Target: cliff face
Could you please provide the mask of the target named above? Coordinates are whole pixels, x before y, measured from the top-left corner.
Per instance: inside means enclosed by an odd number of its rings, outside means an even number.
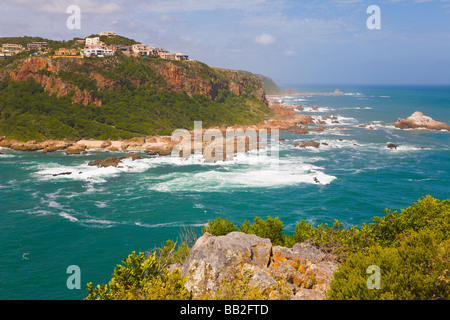
[[[47,57],[33,57],[22,60],[4,70],[0,76],[0,82],[6,81],[9,76],[12,81],[25,81],[30,78],[40,84],[49,95],[55,94],[60,97],[72,94],[72,102],[87,105],[92,103],[101,106],[103,102],[95,95],[95,91],[121,90],[125,83],[138,87],[144,85],[156,86],[160,90],[167,90],[177,92],[185,92],[190,96],[201,94],[215,101],[220,90],[228,90],[239,96],[244,94],[253,95],[268,106],[263,85],[258,78],[241,71],[214,69],[196,61],[179,61],[146,59],[122,56],[97,59],[62,58],[54,59]],[[95,88],[82,86],[88,80],[95,84]],[[84,81],[79,79],[84,77]]]
[[[53,60],[49,58],[43,58],[38,57],[34,58],[29,58],[25,59],[18,64],[16,68],[8,72],[9,75],[13,81],[25,81],[31,78],[43,87],[45,91],[51,95],[56,94],[57,97],[66,96],[73,91],[72,102],[87,105],[92,103],[101,106],[101,101],[93,97],[87,90],[79,88],[79,87],[67,81],[63,81],[58,75],[59,72],[67,69],[67,65],[63,59]],[[78,59],[71,59],[75,65],[82,66],[82,61]],[[105,87],[100,83],[99,87]]]

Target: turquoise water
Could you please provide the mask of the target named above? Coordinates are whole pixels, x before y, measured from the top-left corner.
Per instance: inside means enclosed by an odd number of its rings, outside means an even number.
[[[326,131],[299,135],[282,131],[277,166],[273,166],[273,158],[251,154],[243,161],[215,164],[193,164],[176,159],[143,156],[142,160],[126,162],[122,168],[94,168],[86,165],[91,160],[109,157],[112,153],[92,151],[84,155],[66,156],[62,151],[43,155],[39,152],[21,152],[2,149],[0,157],[0,299],[82,299],[86,293],[85,284],[90,281],[95,284],[108,282],[115,266],[132,251],[146,251],[163,244],[166,239],[175,239],[186,226],[198,232],[206,222],[219,216],[239,224],[256,216],[279,216],[284,223],[286,233],[292,233],[300,218],[316,224],[338,219],[352,226],[370,222],[374,216],[383,216],[385,208],[400,210],[428,194],[441,199],[450,197],[450,133],[425,130],[398,130],[391,125],[400,117],[405,118],[417,110],[437,120],[450,123],[450,87],[353,87],[331,86],[317,88],[293,87],[300,91],[333,91],[338,88],[347,94],[342,96],[284,97],[284,103],[304,106],[302,113],[316,116],[335,115],[340,123],[328,123]],[[76,264],[81,270],[81,289],[68,290],[66,268]],[[319,149],[294,147],[295,141],[313,140],[323,143]],[[396,151],[386,148],[388,141],[401,146]],[[368,122],[372,123],[373,129],[357,127]],[[311,105],[319,105],[319,111],[311,111]],[[63,172],[73,172],[69,175],[52,176]]]

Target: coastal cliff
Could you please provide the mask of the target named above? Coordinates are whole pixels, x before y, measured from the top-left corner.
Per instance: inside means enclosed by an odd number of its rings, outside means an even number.
[[[216,99],[220,90],[227,90],[239,96],[245,94],[253,94],[259,100],[267,104],[264,89],[259,79],[247,73],[241,71],[211,68],[202,63],[194,61],[157,60],[135,57],[116,56],[105,59],[82,59],[69,57],[54,59],[47,57],[32,57],[21,60],[13,67],[6,69],[7,75],[0,76],[0,80],[7,79],[8,74],[13,81],[24,81],[31,78],[43,87],[50,95],[55,94],[59,97],[68,95],[73,90],[72,102],[87,105],[93,103],[101,107],[101,101],[90,94],[82,84],[72,80],[66,73],[73,73],[88,76],[96,86],[97,90],[102,91],[119,90],[123,88],[126,81],[122,79],[125,75],[128,81],[136,87],[147,85],[158,86],[160,90],[166,90],[180,93],[185,91],[189,96],[202,95],[212,100]],[[141,68],[148,68],[146,72],[153,73],[154,79],[152,80],[141,76],[139,72],[133,73],[129,72],[123,73],[121,64],[127,59],[132,59],[139,64]]]
[[[179,61],[119,55],[101,58],[55,57],[46,56],[28,57],[14,61],[0,69],[0,136],[21,141],[58,139],[56,140],[101,139],[123,139],[160,134],[168,134],[177,128],[192,129],[194,120],[202,120],[205,126],[240,125],[257,124],[266,116],[270,116],[272,112],[268,105],[263,84],[260,79],[247,72],[212,68],[200,62],[194,61]]]

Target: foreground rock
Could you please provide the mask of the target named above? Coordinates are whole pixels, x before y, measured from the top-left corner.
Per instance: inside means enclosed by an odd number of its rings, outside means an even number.
[[[261,238],[255,235],[238,232],[232,232],[224,236],[216,236],[206,233],[197,240],[181,268],[182,276],[187,276],[185,287],[195,295],[206,292],[216,292],[219,288],[222,280],[228,281],[237,272],[247,269],[253,270],[253,276],[249,284],[263,288],[270,288],[276,284],[276,279],[281,279],[289,286],[291,299],[302,299],[309,300],[324,299],[334,272],[338,265],[332,258],[309,243],[299,243],[290,248],[281,247],[272,245],[270,240]]]
[[[435,121],[431,117],[423,115],[423,112],[415,111],[411,116],[406,119],[398,119],[393,125],[398,128],[402,129],[406,129],[423,128],[434,130],[445,130],[450,131],[450,125],[442,122]]]

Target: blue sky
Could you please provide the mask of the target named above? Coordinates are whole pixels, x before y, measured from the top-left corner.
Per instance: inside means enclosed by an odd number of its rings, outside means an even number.
[[[165,48],[171,51],[186,53],[192,58],[216,67],[245,70],[270,76],[280,84],[450,84],[450,0],[331,0],[327,1],[259,0],[103,0],[94,1],[82,0],[1,0],[2,19],[0,23],[0,36],[37,35],[53,39],[70,39],[110,30],[144,43]],[[67,15],[66,10],[70,4],[77,4],[81,10],[81,30],[69,30],[66,26]],[[365,24],[370,15],[366,11],[369,5],[378,5],[381,10],[381,30],[369,30]]]

